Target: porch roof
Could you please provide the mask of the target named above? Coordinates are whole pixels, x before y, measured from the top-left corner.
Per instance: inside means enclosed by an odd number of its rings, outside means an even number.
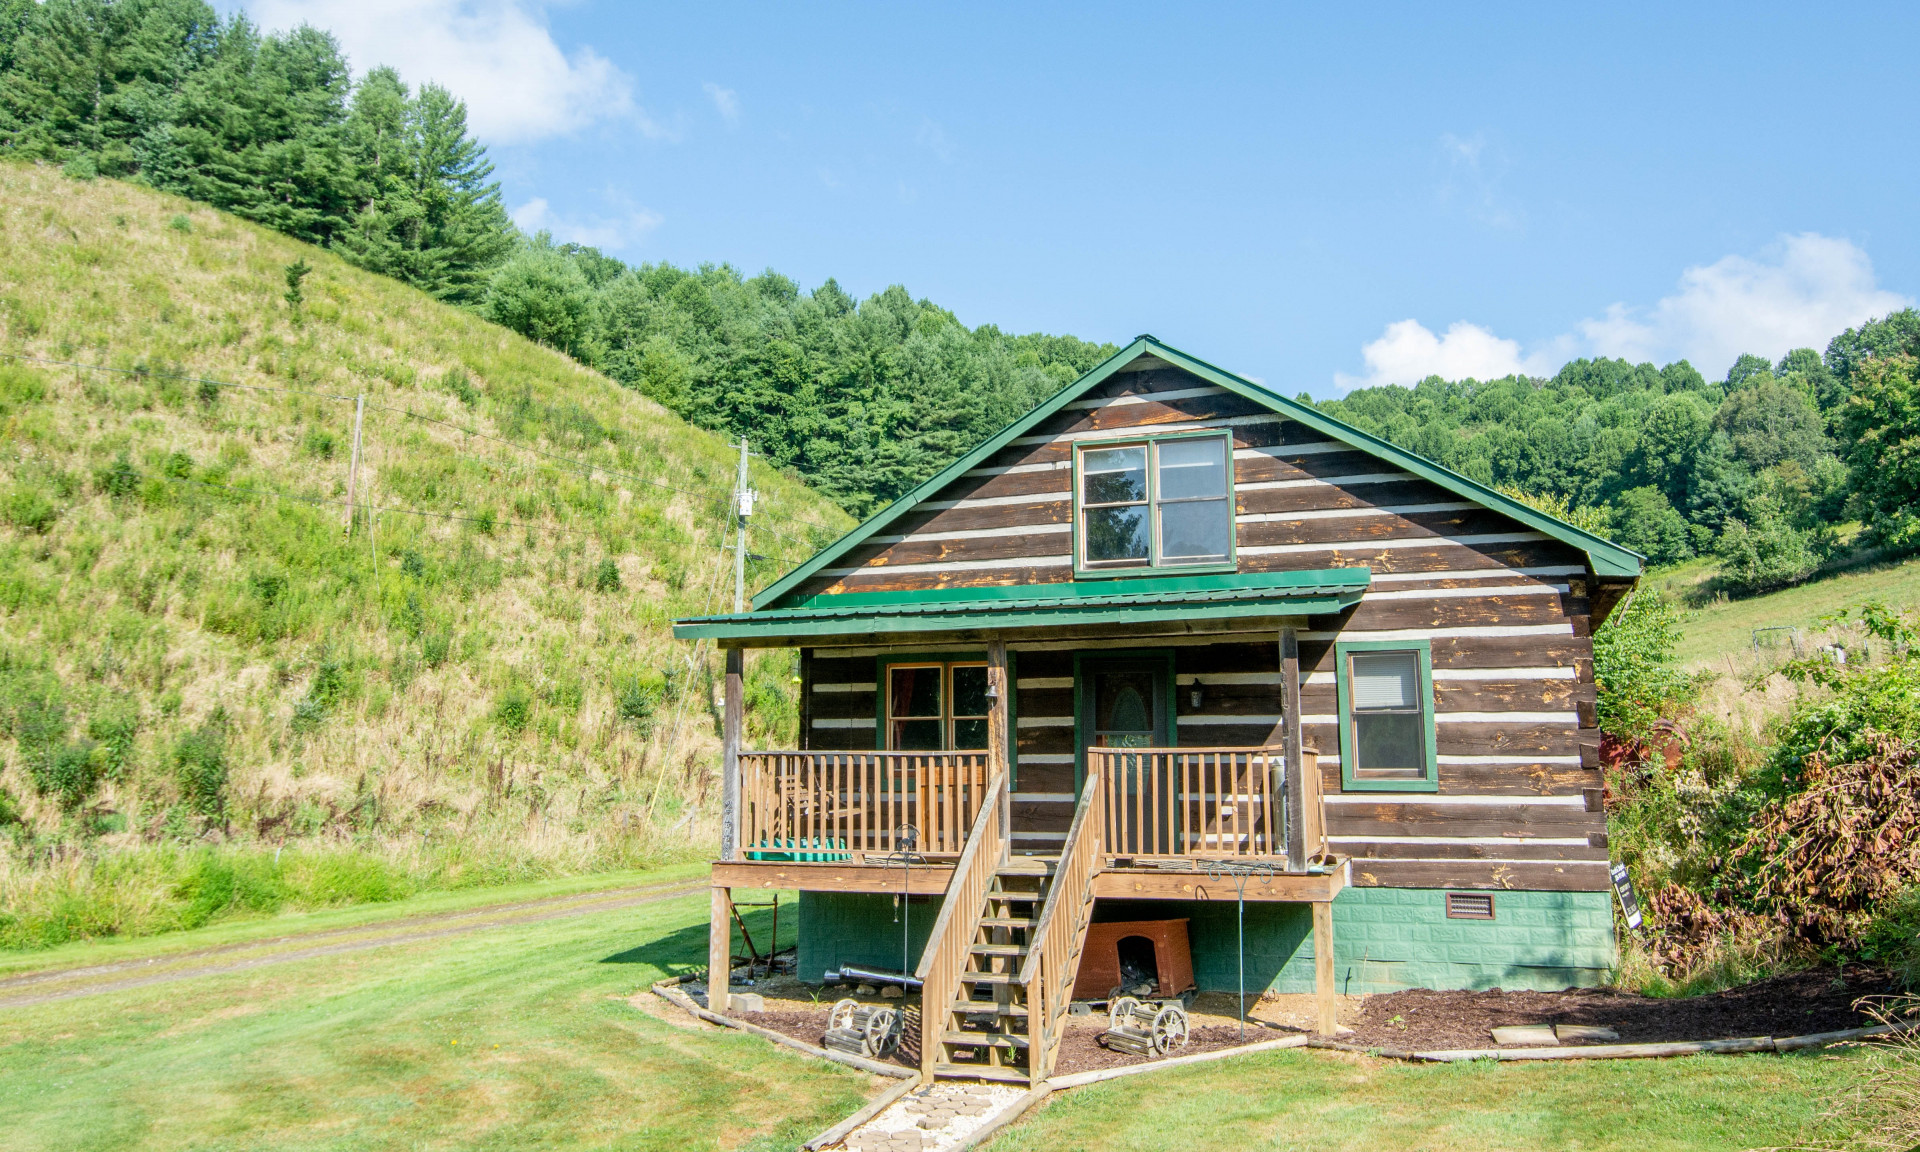
[[[757,640],[843,635],[865,631],[897,633],[1135,623],[1162,620],[1218,620],[1239,617],[1306,616],[1337,613],[1357,603],[1372,581],[1369,567],[1353,567],[1278,572],[1129,578],[1109,580],[817,595],[794,607],[684,619],[675,622],[674,635],[680,639]]]

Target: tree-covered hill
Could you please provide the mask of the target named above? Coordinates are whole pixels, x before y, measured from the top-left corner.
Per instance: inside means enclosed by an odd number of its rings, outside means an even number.
[[[1602,512],[1614,538],[1662,563],[1715,552],[1722,557],[1734,589],[1780,586],[1805,577],[1836,545],[1835,526],[1851,519],[1865,524],[1871,541],[1902,549],[1920,541],[1914,507],[1920,496],[1920,413],[1915,404],[1915,356],[1920,354],[1920,314],[1910,309],[1835,336],[1826,350],[1796,349],[1775,362],[1744,355],[1721,381],[1709,381],[1684,360],[1662,368],[1608,359],[1571,361],[1550,379],[1511,377],[1488,381],[1428,379],[1415,386],[1366,388],[1322,405],[1326,411],[1487,483],[1553,496]]]
[[[656,834],[704,809],[715,742],[707,671],[667,636],[671,617],[721,607],[733,450],[636,393],[456,307],[263,228],[129,182],[72,179],[47,166],[0,162],[0,541],[0,844],[0,942],[100,929],[193,903],[191,876],[137,874],[123,886],[88,861],[139,860],[138,845],[226,841],[317,846],[409,876],[601,866],[655,850]],[[852,523],[834,504],[759,461],[751,580],[760,583]],[[791,725],[789,661],[752,664],[755,717]],[[109,907],[29,898],[68,873],[111,888]],[[356,397],[367,401],[353,530],[345,531]]]
[[[467,134],[464,106],[434,83],[412,92],[376,60],[357,83],[332,36],[312,26],[265,36],[240,15],[223,18],[202,0],[0,0],[0,154],[61,164],[73,176],[112,176],[187,196],[336,252],[341,258],[483,313],[645,392],[702,427],[753,438],[776,463],[793,469],[858,515],[874,511],[1113,351],[1068,337],[1008,336],[990,325],[969,330],[950,313],[895,286],[858,304],[831,281],[809,294],[773,271],[747,279],[729,267],[626,266],[589,249],[555,249],[545,237],[524,237],[508,221],[483,148]]]

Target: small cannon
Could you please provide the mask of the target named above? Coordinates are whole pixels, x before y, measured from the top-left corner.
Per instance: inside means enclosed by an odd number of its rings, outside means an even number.
[[[1189,1022],[1184,1008],[1177,1003],[1144,1002],[1129,996],[1120,996],[1111,1001],[1109,1012],[1109,1028],[1099,1036],[1099,1043],[1106,1048],[1145,1057],[1163,1056],[1172,1050],[1185,1047],[1189,1040]]]
[[[837,1002],[830,1011],[829,1026],[824,1039],[825,1047],[845,1053],[879,1059],[888,1058],[898,1047],[902,1037],[904,1022],[900,1012],[893,1007],[864,1005],[848,997]]]

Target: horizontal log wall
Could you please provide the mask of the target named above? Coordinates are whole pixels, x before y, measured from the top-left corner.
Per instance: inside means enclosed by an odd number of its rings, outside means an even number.
[[[1228,427],[1233,433],[1240,572],[1369,566],[1374,583],[1360,604],[1338,619],[1316,617],[1302,637],[1304,738],[1320,752],[1331,847],[1356,858],[1354,881],[1364,885],[1602,890],[1607,887],[1604,814],[1588,810],[1585,791],[1598,786],[1588,573],[1584,554],[1517,522],[1148,357],[1145,370],[1124,372],[1004,449],[800,590],[800,594],[1041,583],[1071,580],[1071,453],[1074,442],[1179,428]],[[1277,639],[1264,636],[1013,643],[1017,758],[1013,837],[1027,851],[1058,845],[1071,819],[1074,786],[1073,653],[1108,648],[1173,648],[1179,745],[1252,746],[1279,742]],[[1428,639],[1433,657],[1439,784],[1438,794],[1341,793],[1333,639]],[[820,650],[811,655],[805,686],[808,748],[874,748],[877,650]],[[1197,678],[1203,703],[1193,708],[1188,692]]]

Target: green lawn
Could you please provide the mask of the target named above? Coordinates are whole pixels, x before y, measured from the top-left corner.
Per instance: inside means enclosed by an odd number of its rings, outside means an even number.
[[[638,907],[398,944],[0,1012],[0,1149],[753,1149],[788,1149],[855,1109],[877,1082],[735,1033],[699,1029],[636,1010],[625,998],[657,979],[704,963],[707,901],[702,893]],[[995,1152],[1221,1148],[1296,1149],[1735,1149],[1794,1142],[1815,1133],[1820,1109],[1860,1077],[1864,1057],[1721,1057],[1582,1065],[1417,1067],[1321,1052],[1285,1052],[1093,1086],[1058,1097],[994,1143]],[[410,900],[12,958],[62,968],[150,957],[162,969],[190,949],[240,944],[262,956],[293,930],[374,930],[422,915],[687,877],[687,868]]]
[[[1794,1144],[1820,1133],[1820,1112],[1857,1079],[1868,1059],[1861,1056],[1775,1055],[1555,1064],[1474,1063],[1426,1066],[1295,1049],[1099,1084],[1057,1096],[987,1146],[990,1152],[1187,1152],[1199,1149],[1323,1152],[1471,1152],[1630,1149],[1640,1152],[1734,1150]]]
[[[1792,589],[1746,599],[1710,602],[1683,612],[1683,636],[1675,654],[1684,667],[1711,667],[1725,672],[1725,658],[1731,654],[1744,672],[1753,655],[1752,629],[1785,624],[1807,631],[1819,629],[1818,617],[1877,599],[1903,611],[1920,608],[1920,557],[1899,562],[1874,565],[1831,575]],[[1683,604],[1688,602],[1688,592],[1712,575],[1712,562],[1696,562],[1647,576],[1645,586],[1670,590]]]
[[[9,1149],[242,1149],[609,1148],[670,1150],[791,1147],[853,1110],[870,1090],[868,1077],[798,1056],[748,1036],[676,1027],[630,1007],[624,998],[655,980],[705,961],[705,893],[643,907],[311,960],[9,1011],[0,1016],[0,1146]],[[200,933],[182,933],[173,942],[195,944]]]

